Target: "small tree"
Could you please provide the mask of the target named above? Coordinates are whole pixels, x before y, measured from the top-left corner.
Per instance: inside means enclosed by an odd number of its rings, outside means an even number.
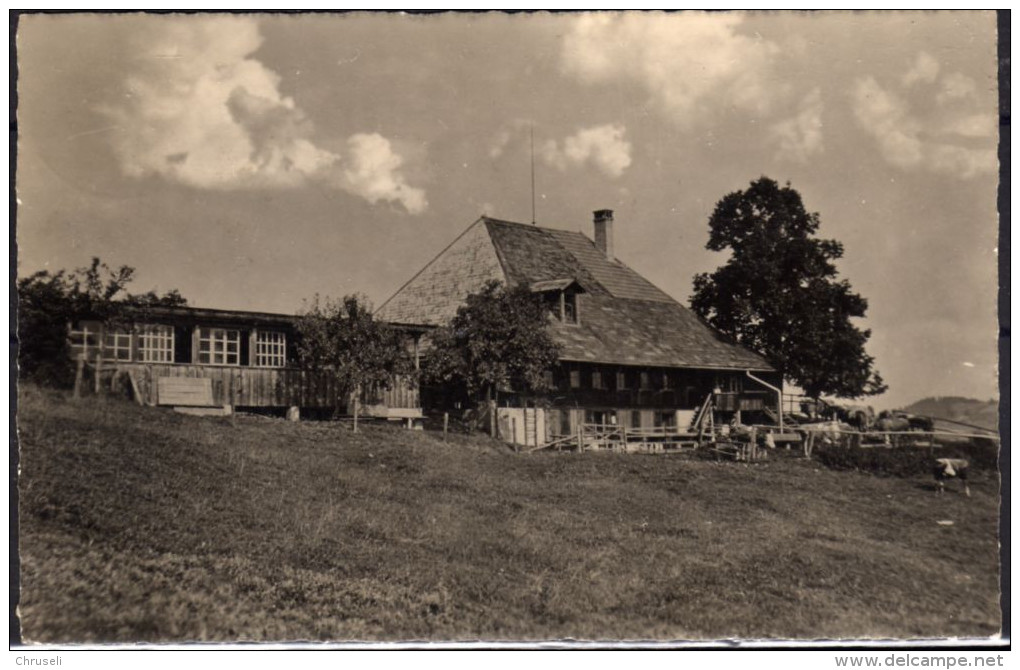
[[[175,290],[160,295],[153,291],[138,295],[130,294],[127,289],[136,271],[127,265],[112,270],[97,258],[93,258],[89,266],[69,272],[62,270],[52,274],[47,271],[41,271],[18,280],[18,359],[20,376],[50,385],[68,386],[73,378],[68,337],[68,325],[84,319],[94,319],[115,327],[130,321],[132,316],[144,320],[144,313],[148,308],[186,305],[186,300]]]
[[[493,400],[501,388],[536,393],[550,390],[545,373],[557,363],[559,350],[547,329],[547,311],[541,299],[524,286],[506,287],[495,281],[490,281],[478,293],[470,294],[450,323],[434,332],[431,349],[425,364],[425,376],[432,383],[453,384],[461,386],[468,396],[476,400]]]
[[[356,296],[346,296],[341,301],[321,300],[316,295],[310,306],[300,317],[297,326],[299,336],[297,347],[303,368],[333,375],[342,399],[353,398],[355,433],[357,428],[360,394],[363,388],[388,388],[397,376],[411,374],[413,365],[399,333],[385,324],[374,320],[365,300]]]
[[[864,347],[871,331],[858,329],[850,319],[864,317],[868,303],[844,280],[838,280],[834,261],[842,257],[844,248],[838,241],[814,238],[820,224],[819,214],[806,212],[799,192],[763,176],[744,191],[733,192],[718,202],[709,222],[710,236],[707,248],[714,251],[731,250],[730,260],[713,273],[695,276],[691,308],[715,327],[745,346],[762,354],[789,379],[815,399],[826,393],[840,397],[857,397],[881,393],[887,388]]]

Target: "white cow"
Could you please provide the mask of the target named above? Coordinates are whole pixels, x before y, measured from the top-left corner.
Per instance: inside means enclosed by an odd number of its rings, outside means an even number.
[[[933,472],[937,485],[937,493],[940,494],[944,492],[946,479],[953,478],[959,479],[963,487],[964,492],[969,498],[970,492],[967,480],[968,478],[969,462],[961,458],[940,458],[935,461]]]

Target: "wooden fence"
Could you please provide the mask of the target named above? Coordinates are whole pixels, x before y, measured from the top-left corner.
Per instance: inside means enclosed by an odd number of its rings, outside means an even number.
[[[998,444],[1000,439],[996,434],[937,431],[875,431],[865,432],[829,429],[806,429],[802,427],[789,429],[784,433],[779,433],[775,426],[756,425],[748,426],[750,434],[739,435],[713,429],[706,431],[686,431],[671,427],[632,428],[620,425],[581,423],[576,426],[573,434],[554,436],[551,440],[532,449],[562,449],[660,452],[707,444],[723,451],[736,449],[741,455],[737,460],[756,460],[769,448],[794,442],[809,456],[815,448],[825,443],[862,448],[905,448],[914,447],[934,449],[961,441],[986,440]],[[765,447],[767,434],[772,436],[772,447]]]
[[[849,430],[804,430],[803,426],[798,429],[803,437],[803,448],[806,456],[810,456],[815,448],[826,442],[844,447],[867,448],[926,448],[932,450],[964,441],[971,442],[978,440],[985,440],[996,445],[1000,444],[1000,436],[990,433],[968,433],[945,431],[868,431],[862,432]]]
[[[673,427],[667,426],[634,428],[621,425],[583,423],[578,425],[576,435],[557,440],[553,443],[560,448],[569,447],[576,447],[581,450],[652,451],[658,452],[685,447],[692,447],[698,445],[698,434]]]

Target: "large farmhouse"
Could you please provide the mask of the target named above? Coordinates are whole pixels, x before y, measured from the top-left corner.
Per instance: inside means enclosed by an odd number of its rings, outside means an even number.
[[[490,280],[526,285],[548,301],[550,330],[561,349],[560,366],[549,372],[556,390],[548,398],[527,398],[512,393],[501,395],[502,435],[521,444],[540,444],[575,434],[582,425],[624,426],[639,431],[686,431],[707,403],[726,419],[777,408],[781,376],[760,356],[728,340],[683,306],[619,260],[614,254],[612,210],[598,210],[594,219],[594,241],[581,233],[498,220],[488,217],[479,218],[380,307],[376,317],[406,326],[440,326],[452,318],[468,294],[479,290]]]

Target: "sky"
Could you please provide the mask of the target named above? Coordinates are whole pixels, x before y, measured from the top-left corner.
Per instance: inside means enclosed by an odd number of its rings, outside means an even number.
[[[534,158],[537,224],[592,234],[592,210],[614,209],[617,256],[684,304],[690,298],[693,276],[724,264],[726,255],[704,249],[714,203],[763,175],[794,187],[822,221],[817,235],[844,243],[839,274],[868,300],[869,351],[891,390],[869,402],[882,409],[937,395],[997,397],[997,102],[995,13],[991,12],[831,13],[630,13],[399,15],[23,15],[18,31],[18,274],[84,266],[91,257],[137,269],[133,291],[178,289],[195,306],[296,313],[312,295],[362,294],[378,306],[481,214],[523,222],[532,220],[531,163]]]

